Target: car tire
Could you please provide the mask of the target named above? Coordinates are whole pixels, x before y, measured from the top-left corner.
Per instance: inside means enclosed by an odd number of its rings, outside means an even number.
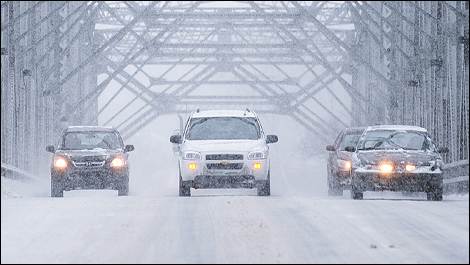
[[[63,185],[57,181],[56,181],[53,179],[51,179],[51,197],[63,197]]]
[[[341,186],[337,183],[333,182],[335,181],[330,179],[329,181],[328,190],[328,196],[343,196],[343,190]]]
[[[270,196],[270,171],[268,171],[267,180],[259,182],[261,183],[257,188],[257,195],[260,196]]]
[[[191,196],[190,191],[190,186],[188,182],[182,180],[181,174],[180,173],[179,180],[179,196],[188,197],[186,196]]]
[[[118,189],[118,196],[128,196],[129,190],[129,177],[128,175],[125,177],[124,184],[120,185],[120,187]]]
[[[443,189],[441,188],[433,188],[435,189],[431,189],[428,193],[427,191],[427,200],[434,201],[442,201],[443,199]]]
[[[352,178],[351,191],[351,197],[355,200],[362,200],[363,198],[363,192],[360,191],[355,184],[354,178]]]

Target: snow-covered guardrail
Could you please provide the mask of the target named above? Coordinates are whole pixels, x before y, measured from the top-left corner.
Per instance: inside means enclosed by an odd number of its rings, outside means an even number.
[[[444,165],[444,194],[455,193],[469,193],[469,160],[461,160],[450,163]]]
[[[20,175],[20,176],[32,179],[39,181],[44,181],[44,179],[38,177],[28,172],[18,168],[14,166],[9,165],[2,162],[1,164],[2,172],[3,175],[4,170],[8,170]]]

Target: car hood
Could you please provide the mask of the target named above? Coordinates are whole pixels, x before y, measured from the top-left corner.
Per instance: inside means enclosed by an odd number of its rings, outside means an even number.
[[[192,141],[186,140],[184,143],[184,149],[189,150],[203,152],[213,152],[213,151],[217,152],[221,151],[234,152],[249,152],[255,150],[262,150],[266,147],[264,138],[259,140],[190,140]]]
[[[65,155],[71,158],[71,159],[79,157],[80,157],[101,156],[106,157],[117,154],[122,154],[124,150],[120,149],[114,150],[103,149],[95,148],[97,149],[89,150],[58,150],[55,154]]]
[[[359,160],[364,164],[378,164],[384,161],[391,161],[407,163],[412,163],[416,165],[423,165],[427,164],[432,161],[441,160],[440,154],[433,152],[429,152],[414,150],[368,150],[366,151],[359,151],[356,153]]]
[[[339,159],[346,160],[350,160],[351,156],[353,153],[354,152],[344,151],[337,151],[337,155]]]

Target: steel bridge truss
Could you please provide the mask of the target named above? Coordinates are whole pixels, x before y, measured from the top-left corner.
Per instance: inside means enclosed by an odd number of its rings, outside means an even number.
[[[66,125],[114,125],[127,139],[161,115],[186,113],[195,109],[248,108],[264,113],[288,115],[308,129],[324,142],[332,142],[341,128],[382,123],[408,124],[426,127],[440,144],[451,148],[447,161],[468,159],[468,1],[384,1],[380,2],[334,1],[248,1],[226,2],[175,1],[151,2],[115,1],[111,2],[91,1],[2,1],[2,162],[30,171],[39,171],[37,165],[48,165],[48,161],[42,161],[44,146],[53,143]]]

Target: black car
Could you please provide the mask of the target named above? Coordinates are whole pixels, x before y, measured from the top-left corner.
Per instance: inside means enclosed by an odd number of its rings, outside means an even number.
[[[351,195],[353,199],[363,199],[363,191],[384,191],[382,190],[409,192],[426,192],[428,200],[439,201],[443,199],[443,162],[440,153],[447,153],[449,148],[437,148],[425,128],[416,126],[398,125],[380,125],[368,127],[363,133],[356,146],[347,147],[346,150],[354,151],[351,157]]]
[[[128,152],[133,151],[134,145],[124,145],[121,136],[115,128],[108,126],[69,126],[63,133],[56,147],[51,145],[46,147],[46,150],[53,153],[51,169],[51,197],[63,197],[63,191],[79,189],[111,189],[118,190],[118,196],[127,196],[129,189],[129,171]]]
[[[327,173],[328,195],[331,196],[342,196],[345,189],[350,189],[351,180],[349,175],[350,171],[350,157],[352,152],[344,150],[346,146],[355,146],[365,128],[366,127],[352,127],[343,129],[336,139],[333,145],[327,145],[326,150],[330,151],[328,155],[327,168]]]

